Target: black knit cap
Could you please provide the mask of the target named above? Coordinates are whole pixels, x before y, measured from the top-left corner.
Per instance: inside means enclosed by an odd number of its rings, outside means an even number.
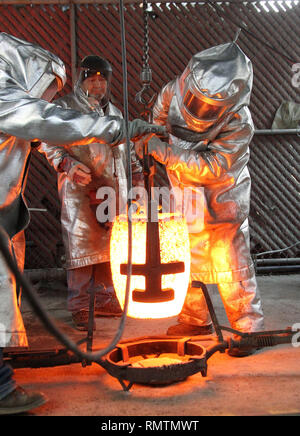
[[[95,55],[89,55],[84,58],[81,62],[80,67],[83,70],[84,74],[84,79],[100,72],[103,77],[107,80],[109,79],[112,73],[112,68],[110,64],[107,60]]]

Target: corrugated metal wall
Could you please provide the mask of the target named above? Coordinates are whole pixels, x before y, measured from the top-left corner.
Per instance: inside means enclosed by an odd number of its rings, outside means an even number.
[[[254,68],[254,82],[251,109],[256,129],[270,129],[277,109],[284,100],[300,103],[299,88],[292,85],[292,80],[296,73],[291,70],[293,65],[300,62],[300,5],[298,1],[281,2],[236,2],[151,3],[152,11],[149,15],[149,63],[153,73],[152,92],[158,92],[163,85],[181,72],[192,55],[206,48],[232,40],[239,26],[244,28],[239,37],[239,45],[252,60]],[[92,53],[105,57],[113,64],[112,94],[117,105],[122,109],[122,76],[120,30],[118,4],[74,4],[75,22],[71,20],[70,7],[66,5],[0,5],[0,30],[37,43],[59,55],[66,64],[69,79],[63,93],[71,91],[72,59],[70,26],[75,24],[76,34],[75,46],[77,59]],[[251,145],[251,157],[249,165],[253,181],[250,222],[251,226],[251,245],[253,254],[293,245],[300,239],[299,177],[299,136],[255,136]],[[32,211],[32,220],[27,232],[28,247],[26,264],[27,268],[38,268],[60,266],[62,249],[59,218],[60,208],[56,190],[56,175],[39,154],[34,151],[32,160],[26,195],[31,208],[47,209],[47,212]],[[143,45],[143,18],[142,9],[138,3],[126,4],[125,14],[127,49],[129,104],[131,119],[140,115],[142,108],[135,100],[135,95],[141,88],[139,77],[142,65]],[[290,257],[299,257],[299,245],[281,254]],[[276,253],[267,256],[280,256]]]

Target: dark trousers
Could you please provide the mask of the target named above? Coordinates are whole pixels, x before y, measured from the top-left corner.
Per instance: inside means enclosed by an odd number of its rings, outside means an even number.
[[[16,386],[16,383],[12,376],[13,376],[13,371],[11,367],[3,361],[3,350],[4,349],[0,348],[0,401],[4,398],[10,393],[15,390]]]
[[[113,289],[112,280],[109,261],[104,263],[96,264],[68,270],[67,272],[68,292],[67,303],[68,311],[75,312],[82,310],[88,310],[89,306],[90,296],[89,291],[94,290],[96,297],[95,304],[100,306],[105,304],[111,297],[110,296]]]

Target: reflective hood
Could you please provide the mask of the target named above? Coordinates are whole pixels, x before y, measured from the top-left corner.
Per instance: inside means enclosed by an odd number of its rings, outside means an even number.
[[[61,87],[57,90],[60,90],[66,82],[66,73],[64,64],[59,57],[36,45],[4,33],[0,33],[0,87],[15,86],[22,89],[32,97],[37,98],[41,98],[44,93],[57,76],[60,80]]]
[[[218,122],[229,112],[235,112],[245,105],[249,105],[253,78],[253,72],[251,62],[236,43],[232,42],[207,49],[193,56],[183,73],[177,80],[176,85],[176,94],[180,110],[189,128],[193,130],[202,131],[206,131],[209,127]]]

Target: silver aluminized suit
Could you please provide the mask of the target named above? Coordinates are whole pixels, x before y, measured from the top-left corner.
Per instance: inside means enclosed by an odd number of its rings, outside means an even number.
[[[0,33],[0,172],[1,176],[0,191],[0,223],[4,229],[8,245],[17,258],[19,265],[22,266],[24,257],[24,246],[23,231],[29,220],[29,214],[23,195],[26,177],[26,170],[31,148],[30,144],[32,140],[37,139],[55,144],[66,144],[94,142],[117,143],[120,138],[124,138],[123,131],[124,122],[118,117],[104,117],[100,118],[95,114],[81,114],[75,111],[64,109],[56,105],[40,99],[57,75],[64,85],[66,78],[64,65],[59,58],[47,51],[35,45],[18,39],[4,33]],[[15,346],[27,346],[27,339],[17,300],[15,279],[0,254],[0,347]]]
[[[154,122],[163,125],[168,125],[171,133],[169,145],[154,138],[150,139],[148,146],[151,154],[160,162],[165,164],[172,187],[201,192],[203,212],[190,229],[190,240],[192,256],[191,271],[191,280],[197,280],[209,284],[217,284],[230,322],[233,328],[242,331],[255,331],[263,329],[263,314],[252,261],[250,255],[248,219],[251,183],[247,165],[249,157],[249,144],[253,135],[253,124],[248,107],[252,85],[252,66],[250,61],[234,42],[214,47],[197,54],[192,58],[182,75],[163,88],[154,107]],[[210,320],[202,293],[198,288],[190,287],[179,319],[182,323],[196,325],[208,325]]]
[[[69,147],[67,151],[61,147],[57,147],[41,144],[40,151],[45,154],[49,162],[58,172],[58,189],[61,202],[61,219],[63,240],[66,252],[66,269],[72,269],[110,261],[109,248],[111,228],[109,223],[101,223],[97,221],[95,207],[91,207],[96,192],[99,187],[111,187],[116,194],[116,200],[121,196],[123,203],[127,197],[126,156],[125,143],[114,147],[109,144],[92,143],[87,146]],[[60,172],[60,165],[67,154],[77,161],[81,162],[91,169],[92,182],[85,186],[80,186],[72,182],[67,176],[66,172]],[[55,102],[63,107],[75,109],[85,114],[95,110],[99,117],[104,116],[103,109],[98,106],[93,108],[77,82],[73,92],[55,101]],[[111,115],[122,116],[121,111],[115,106],[109,102],[105,109],[105,115]]]

